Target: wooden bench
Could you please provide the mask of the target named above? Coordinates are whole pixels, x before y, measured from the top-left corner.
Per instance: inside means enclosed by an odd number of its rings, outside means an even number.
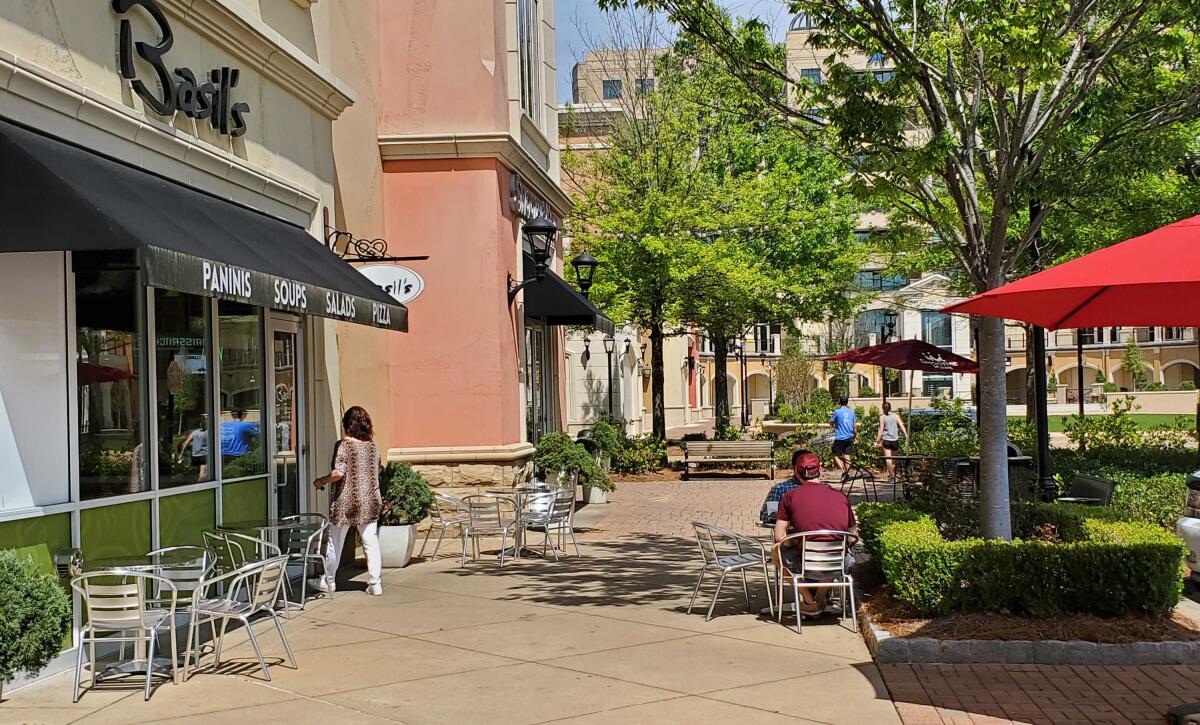
[[[1075,474],[1065,496],[1058,498],[1059,502],[1106,506],[1110,504],[1112,493],[1116,486],[1115,482],[1107,479],[1083,474]]]
[[[691,465],[707,464],[742,463],[761,463],[770,468],[769,479],[775,479],[775,465],[773,451],[773,442],[769,440],[751,440],[747,441],[684,441],[684,465],[683,480],[688,480]]]

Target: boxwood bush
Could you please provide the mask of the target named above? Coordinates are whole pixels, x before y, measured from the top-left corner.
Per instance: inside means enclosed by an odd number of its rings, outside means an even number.
[[[58,654],[71,621],[71,607],[70,598],[55,577],[40,572],[28,554],[12,550],[0,550],[0,686],[21,672],[33,677]]]
[[[1003,612],[1042,618],[1077,612],[1111,616],[1138,614],[1165,615],[1177,604],[1182,593],[1181,563],[1186,550],[1181,541],[1155,524],[1121,519],[1121,512],[1108,509],[1057,504],[1027,504],[1014,513],[1014,527],[1021,537],[1011,542],[978,538],[946,540],[932,517],[896,504],[863,504],[858,507],[861,533],[866,550],[875,558],[897,597],[924,614],[937,615],[958,612]]]

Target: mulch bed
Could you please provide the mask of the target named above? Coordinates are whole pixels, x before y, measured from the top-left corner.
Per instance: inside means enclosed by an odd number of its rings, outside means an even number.
[[[966,640],[970,639],[1016,641],[1059,640],[1077,640],[1100,643],[1118,643],[1200,640],[1200,625],[1174,612],[1170,617],[1133,617],[1104,618],[1092,615],[1072,615],[1046,619],[1035,619],[996,613],[964,613],[931,618],[919,616],[906,604],[894,598],[886,585],[878,586],[859,608],[859,614],[896,637],[926,637],[945,640]]]
[[[698,470],[692,469],[691,480],[712,480],[733,479],[744,480],[749,482],[770,483],[764,474],[765,469],[723,469],[706,467]],[[657,471],[645,474],[611,473],[609,478],[618,485],[625,482],[644,482],[677,481],[682,480],[683,471],[670,468],[662,468]]]

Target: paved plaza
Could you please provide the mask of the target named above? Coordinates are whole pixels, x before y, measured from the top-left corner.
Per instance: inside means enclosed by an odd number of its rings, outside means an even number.
[[[283,650],[268,623],[257,625],[273,678],[266,683],[241,633],[232,634],[220,673],[203,669],[179,687],[163,683],[146,703],[137,685],[86,692],[78,704],[70,704],[70,672],[6,694],[0,713],[2,723],[136,722],[373,723],[811,723],[889,725],[1031,723],[1160,723],[1166,707],[1200,698],[1200,667],[1064,667],[940,665],[875,667],[861,639],[831,616],[805,626],[803,635],[747,611],[737,583],[724,591],[713,621],[685,613],[699,558],[688,522],[701,519],[752,534],[766,533],[756,525],[756,511],[769,485],[761,479],[624,484],[607,505],[585,506],[576,518],[584,555],[555,562],[528,556],[499,570],[493,557],[458,568],[458,542],[445,544],[436,561],[421,561],[385,574],[383,597],[366,597],[361,575],[332,597],[315,600],[285,625],[301,667],[295,671],[283,664]],[[755,606],[766,606],[765,590],[758,584]]]

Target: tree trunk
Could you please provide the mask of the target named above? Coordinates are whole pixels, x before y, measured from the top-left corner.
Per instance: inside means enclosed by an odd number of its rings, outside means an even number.
[[[1022,326],[1025,330],[1026,352],[1025,383],[1025,397],[1026,409],[1025,420],[1030,426],[1035,426],[1037,422],[1036,415],[1038,402],[1037,397],[1036,372],[1036,360],[1034,330],[1034,326],[1026,324]]]
[[[980,417],[980,453],[979,480],[982,533],[985,538],[1001,538],[1007,540],[1012,539],[1008,480],[1005,363],[1004,323],[1002,319],[981,317],[979,321],[979,360],[980,368],[978,378],[980,401],[977,413]]]
[[[727,428],[731,423],[731,414],[726,371],[728,353],[727,340],[722,335],[710,335],[713,344],[715,369],[714,382],[714,406],[717,430]]]
[[[665,403],[664,355],[664,341],[661,316],[661,307],[656,306],[652,310],[652,315],[654,320],[650,326],[651,350],[651,362],[652,432],[655,437],[661,440],[666,440]]]

